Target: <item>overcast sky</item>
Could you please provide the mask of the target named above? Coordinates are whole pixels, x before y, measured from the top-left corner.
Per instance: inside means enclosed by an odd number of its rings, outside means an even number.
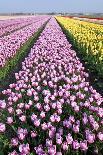
[[[84,12],[84,13],[88,12],[92,13],[92,12],[96,13],[100,12],[103,13],[103,0],[0,0],[0,13],[4,13],[19,12],[75,12],[76,13],[80,12]]]

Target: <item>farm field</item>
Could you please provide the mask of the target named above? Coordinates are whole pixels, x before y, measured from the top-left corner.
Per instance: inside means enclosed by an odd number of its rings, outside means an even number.
[[[90,155],[103,155],[103,25],[82,20],[73,18],[57,16],[43,15],[38,16],[8,17],[0,17],[0,155]]]
[[[76,19],[77,19],[90,22],[98,24],[103,24],[103,18],[97,19],[99,18],[89,18],[83,17],[85,18],[78,17],[80,18],[77,17],[73,17]]]
[[[97,17],[99,18],[93,17],[95,18],[91,17],[83,16],[78,17],[74,16],[65,16],[63,17],[76,19],[83,21],[85,21],[98,24],[103,24],[103,17]]]
[[[75,50],[76,48],[77,53],[81,59],[83,63],[84,63],[87,70],[91,75],[91,77],[89,78],[93,77],[91,80],[93,83],[95,87],[99,87],[97,88],[102,91],[103,89],[103,52],[103,26],[98,24],[93,23],[85,21],[80,21],[82,20],[77,19],[62,17],[57,17],[57,19],[62,28],[64,32],[67,36],[68,38],[71,42],[74,47]]]

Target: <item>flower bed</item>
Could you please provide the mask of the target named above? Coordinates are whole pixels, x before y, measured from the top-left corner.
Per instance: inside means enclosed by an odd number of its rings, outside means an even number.
[[[16,20],[12,20],[9,26],[7,22],[7,27],[5,24],[5,27],[2,27],[1,25],[0,30],[0,37],[2,37],[6,35],[8,35],[13,32],[18,30],[29,25],[33,23],[33,20],[35,22],[39,20],[39,17],[37,16],[33,18],[27,18],[21,19],[23,18]]]
[[[5,36],[2,38],[0,38],[0,67],[4,67],[5,66],[7,61],[8,61],[12,58],[13,58],[15,54],[16,54],[18,49],[31,37],[33,36],[33,35],[38,29],[39,28],[49,19],[46,16],[45,18],[41,17],[41,21],[39,18],[40,21],[39,21],[28,26],[13,33],[7,36]]]
[[[103,57],[103,38],[102,40],[103,32],[103,26],[101,25],[96,24],[82,21],[76,19],[72,19],[61,17],[57,17],[57,19],[62,28],[66,35],[73,45],[74,49],[76,49],[78,53],[78,54],[81,58],[87,67],[88,71],[93,77],[93,83],[98,89],[99,90],[103,93]]]

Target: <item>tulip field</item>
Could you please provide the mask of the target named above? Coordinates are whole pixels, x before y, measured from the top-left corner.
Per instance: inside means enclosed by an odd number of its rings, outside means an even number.
[[[94,70],[98,69],[98,77],[103,73],[103,26],[101,25],[64,17],[54,16],[56,17],[46,16],[35,16],[21,19],[8,19],[4,21],[0,21],[0,78],[1,84],[8,79],[5,78],[11,75],[12,67],[16,67],[10,62],[14,62],[16,66],[21,65],[17,72],[14,72],[14,77],[12,77],[12,83],[8,83],[8,86],[4,87],[0,93],[0,155],[103,155],[103,98],[102,94],[92,86],[89,80],[90,73],[85,71],[87,70],[78,55],[79,52],[84,57],[84,61],[89,64],[93,64],[90,67]],[[41,32],[34,42],[32,46],[28,42],[40,29]],[[25,53],[24,47],[29,45],[28,52],[23,61],[20,62],[21,57],[23,57]],[[19,59],[17,56],[21,51],[22,46],[23,54],[19,55]],[[75,51],[75,46],[78,47]],[[10,72],[7,70],[11,68]]]
[[[103,90],[103,25],[101,25],[84,21],[81,21],[77,19],[61,17],[57,17],[57,19],[59,23],[62,27],[65,32],[71,41],[73,45],[77,50],[78,54],[82,57],[82,59],[85,63],[87,65],[87,69],[88,69],[90,73],[94,73],[91,76],[95,77],[91,80],[94,81],[94,85],[96,85],[99,89]]]
[[[36,17],[33,19],[29,19],[30,21],[28,22],[32,24],[27,25],[27,20],[24,22],[22,23],[26,26],[18,30],[13,33],[10,33],[10,35],[7,35],[0,38],[0,68],[1,66],[0,75],[0,79],[5,78],[7,74],[11,67],[15,65],[15,62],[12,62],[12,57],[13,59],[15,55],[19,53],[18,51],[26,42],[30,37],[32,38],[34,34],[39,30],[37,29],[40,29],[46,21],[47,19],[47,17],[43,18],[45,17]],[[16,62],[19,58],[19,56],[17,55]]]
[[[75,16],[63,16],[63,17],[77,19],[82,21],[86,21],[92,23],[103,24],[103,17],[99,17],[99,18],[94,17],[82,16],[78,17],[80,16],[77,17]]]

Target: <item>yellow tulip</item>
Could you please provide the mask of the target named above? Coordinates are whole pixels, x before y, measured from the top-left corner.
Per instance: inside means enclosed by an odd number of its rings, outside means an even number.
[[[56,18],[61,25],[73,36],[72,40],[73,39],[77,42],[77,46],[81,48],[81,47],[84,48],[85,52],[88,54],[90,51],[90,54],[96,55],[97,53],[101,53],[102,56],[103,52],[103,26],[98,24],[92,23],[90,23],[86,21],[81,21],[77,19],[68,18],[62,17],[56,17]]]

